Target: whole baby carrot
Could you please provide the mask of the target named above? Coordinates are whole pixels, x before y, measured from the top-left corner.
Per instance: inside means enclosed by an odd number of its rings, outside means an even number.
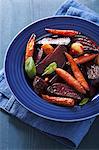
[[[74,106],[75,104],[75,100],[72,98],[58,97],[46,95],[42,95],[42,98],[47,101],[51,103],[52,103],[65,106]]]
[[[89,86],[83,75],[80,70],[76,63],[73,59],[73,57],[69,54],[65,52],[65,54],[71,66],[71,68],[73,72],[75,77],[82,86],[87,90],[89,90]]]
[[[26,49],[25,60],[27,60],[27,58],[32,57],[34,52],[34,48],[36,35],[34,34],[32,34],[27,44]]]
[[[70,86],[74,88],[81,93],[85,94],[86,92],[82,85],[70,74],[66,71],[60,68],[56,68],[56,70],[55,70],[57,74],[67,82]]]
[[[74,58],[74,60],[76,63],[77,64],[82,64],[92,60],[98,55],[96,54],[86,54],[77,58]]]
[[[57,35],[69,36],[70,37],[77,35],[79,32],[78,31],[70,30],[66,30],[52,29],[45,29],[46,31],[52,34]]]

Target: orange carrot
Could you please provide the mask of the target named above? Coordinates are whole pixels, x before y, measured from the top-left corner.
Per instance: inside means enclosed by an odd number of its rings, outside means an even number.
[[[86,92],[82,85],[70,74],[64,70],[60,68],[56,68],[56,70],[55,70],[58,75],[62,78],[71,86],[81,93],[85,94]]]
[[[52,29],[45,29],[46,31],[52,34],[57,35],[69,36],[70,37],[77,35],[79,32],[78,31],[70,30],[66,30]]]
[[[69,54],[65,52],[65,54],[70,64],[75,77],[82,86],[87,90],[89,90],[89,86],[83,75],[80,70],[76,63],[73,59],[73,57]]]
[[[77,58],[74,58],[74,61],[78,64],[82,64],[92,60],[98,55],[96,54],[86,54]]]
[[[46,55],[51,54],[54,50],[54,48],[49,44],[43,44],[41,47],[45,53]]]
[[[34,52],[34,48],[36,35],[34,34],[32,34],[27,44],[26,49],[25,59],[26,61],[28,57],[32,57]]]
[[[58,97],[46,95],[42,95],[42,98],[47,101],[51,103],[52,103],[65,106],[74,106],[75,104],[75,100],[72,98],[70,98]]]

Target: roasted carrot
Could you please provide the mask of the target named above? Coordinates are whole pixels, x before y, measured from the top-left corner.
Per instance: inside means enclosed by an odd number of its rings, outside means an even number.
[[[85,63],[94,59],[98,54],[83,54],[85,55],[75,58],[74,57],[74,61],[77,63],[75,64],[81,64]],[[66,62],[66,64],[69,64],[69,62]]]
[[[89,86],[83,75],[80,70],[76,63],[73,59],[73,57],[69,54],[65,52],[65,54],[71,66],[71,68],[75,77],[78,81],[85,89],[89,91]]]
[[[46,55],[51,54],[54,50],[54,48],[49,44],[43,44],[41,47],[45,53]]]
[[[92,60],[98,55],[96,54],[86,54],[77,58],[74,58],[74,61],[78,64],[82,64]]]
[[[52,34],[57,35],[69,36],[70,37],[77,35],[79,32],[78,31],[70,30],[65,30],[51,29],[45,29],[46,31]]]
[[[46,95],[42,95],[42,98],[47,101],[51,103],[52,103],[65,106],[74,106],[75,104],[75,100],[72,98],[70,98],[58,97]]]
[[[36,35],[34,34],[32,34],[27,44],[26,49],[25,59],[26,61],[28,57],[32,57],[34,52],[34,48]]]
[[[74,88],[81,93],[85,94],[86,92],[82,85],[70,74],[66,71],[60,68],[56,68],[56,70],[55,70],[57,74],[67,82],[70,86]]]

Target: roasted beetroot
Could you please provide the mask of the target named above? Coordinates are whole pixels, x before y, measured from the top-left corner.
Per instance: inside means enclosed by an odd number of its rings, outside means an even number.
[[[55,62],[57,63],[58,67],[62,67],[62,66],[64,63],[66,58],[65,57],[64,52],[66,51],[66,47],[64,46],[57,46],[57,47],[53,52],[53,53],[48,55],[38,64],[37,68],[37,72],[38,74],[42,74],[44,70],[50,63]]]
[[[45,92],[48,85],[45,81],[46,80],[44,80],[41,78],[37,76],[34,78],[33,85],[33,87],[34,91],[38,94],[44,93]]]
[[[81,100],[81,99],[80,95],[76,92],[69,86],[65,84],[61,83],[54,83],[53,85],[48,87],[47,89],[48,93],[52,95],[53,94],[57,96],[68,97],[73,98],[77,100]]]

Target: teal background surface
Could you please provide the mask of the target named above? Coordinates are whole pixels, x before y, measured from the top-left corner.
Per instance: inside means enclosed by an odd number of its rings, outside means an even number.
[[[51,16],[55,13],[58,8],[64,1],[65,0],[0,0],[0,70],[3,66],[3,63],[5,52],[9,44],[13,38],[22,28],[36,20],[37,20],[44,17]],[[66,150],[65,146],[53,140],[39,131],[33,128],[32,128],[13,117],[12,117],[5,113],[1,111],[0,112],[0,150],[42,150],[40,149],[47,150],[56,150],[60,149],[62,150]],[[98,142],[99,136],[98,132],[99,128],[99,117],[97,117],[96,121],[95,121],[86,137],[83,140],[80,145],[78,149],[80,150],[84,149],[97,150],[99,149],[99,140]],[[99,0],[79,0],[77,1],[81,2],[90,8],[99,13]]]

